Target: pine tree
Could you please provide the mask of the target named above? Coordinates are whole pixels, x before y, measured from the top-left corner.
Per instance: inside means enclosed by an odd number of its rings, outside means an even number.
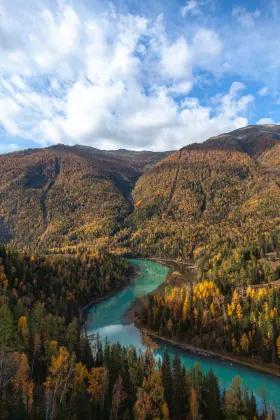
[[[210,420],[216,420],[220,419],[221,413],[221,407],[220,390],[217,377],[216,377],[213,372],[211,368],[210,370],[204,377],[202,389],[203,389],[202,393],[203,409],[204,417]]]
[[[173,360],[172,367],[172,382],[173,386],[172,399],[172,410],[171,412],[172,416],[175,420],[179,420],[183,414],[184,406],[183,395],[184,397],[184,379],[182,367],[180,359],[178,353],[176,353]]]
[[[171,362],[169,354],[167,349],[165,349],[163,359],[161,370],[162,372],[162,380],[164,388],[164,393],[165,399],[168,405],[169,411],[172,412],[172,396],[173,398],[172,391],[172,373]]]

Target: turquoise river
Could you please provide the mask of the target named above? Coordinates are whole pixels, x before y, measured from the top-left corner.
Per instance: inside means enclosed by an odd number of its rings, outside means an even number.
[[[144,296],[158,288],[165,280],[168,269],[162,265],[155,262],[132,259],[130,262],[136,265],[139,271],[134,280],[133,283],[111,297],[96,304],[90,309],[91,319],[88,330],[89,334],[98,334],[103,341],[107,336],[111,343],[119,342],[121,345],[126,346],[132,345],[139,349],[141,348],[141,340],[139,330],[123,316],[127,311],[135,300]],[[219,380],[221,388],[228,388],[233,378],[238,375],[242,378],[244,387],[245,385],[258,396],[261,388],[265,388],[267,400],[270,405],[276,405],[280,408],[280,378],[275,377],[241,365],[217,358],[205,357],[186,352],[159,340],[157,354],[161,357],[166,346],[171,356],[178,352],[182,362],[186,368],[191,368],[195,363],[200,363],[204,372],[207,372],[211,367]],[[261,399],[257,397],[259,405]]]

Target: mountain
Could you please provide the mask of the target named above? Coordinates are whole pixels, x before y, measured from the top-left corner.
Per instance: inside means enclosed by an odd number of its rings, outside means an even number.
[[[253,126],[249,126],[224,134],[210,138],[206,142],[198,144],[194,144],[187,146],[187,150],[200,149],[227,150],[238,151],[242,153],[245,153],[254,158],[259,158],[262,153],[269,149],[270,149],[280,141],[280,127],[277,125],[257,125]]]
[[[62,248],[81,244],[89,247],[102,246],[121,253],[131,253],[146,256],[151,255],[185,259],[203,255],[207,249],[213,250],[229,242],[233,248],[246,242],[259,243],[261,235],[278,229],[280,218],[280,127],[276,125],[264,125],[247,127],[211,138],[203,143],[194,143],[175,152],[158,153],[145,151],[139,152],[123,150],[107,151],[79,145],[71,146],[57,145],[49,148],[28,150],[0,156],[0,241],[17,247]]]
[[[162,153],[148,152],[135,152],[123,150],[115,151],[103,151],[91,147],[58,145],[49,148],[41,149],[32,149],[0,156],[0,242],[9,243],[18,247],[28,246],[53,248],[82,243],[93,244],[98,237],[98,245],[107,244],[108,237],[112,236],[118,230],[124,219],[134,209],[130,194],[136,181],[145,170],[161,159],[169,155],[169,152]]]
[[[280,214],[280,174],[278,166],[280,162],[280,126],[251,126],[212,138],[203,143],[188,146],[160,161],[139,178],[133,191],[134,202],[141,202],[141,206],[128,219],[134,231],[131,246],[133,250],[145,255],[167,256],[177,258],[194,258],[209,249],[213,250],[227,242],[234,246],[241,246],[246,242],[259,243],[261,234],[274,231],[279,228]]]

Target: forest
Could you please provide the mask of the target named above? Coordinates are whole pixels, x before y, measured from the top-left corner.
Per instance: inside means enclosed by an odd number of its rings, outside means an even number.
[[[190,370],[185,370],[177,356],[172,360],[166,350],[162,360],[156,360],[152,354],[158,346],[147,336],[142,336],[144,351],[138,353],[134,347],[125,348],[117,344],[110,345],[108,339],[103,344],[97,336],[87,336],[81,308],[94,294],[100,297],[117,286],[130,270],[126,260],[111,256],[103,251],[91,252],[84,250],[67,257],[41,256],[31,256],[0,246],[0,393],[0,419],[107,419],[139,420],[224,419],[275,419],[275,414],[268,409],[264,398],[263,410],[258,412],[255,396],[242,386],[242,380],[238,376],[234,379],[230,388],[226,390],[220,388],[216,377],[211,370],[203,375],[200,365],[196,365]]]
[[[247,356],[257,361],[280,364],[280,324],[279,313],[280,263],[279,258],[280,248],[279,233],[278,229],[272,229],[258,235],[258,239],[254,241],[247,236],[238,235],[238,242],[224,236],[224,240],[213,237],[205,247],[195,254],[196,266],[196,272],[192,283],[179,285],[175,287],[167,286],[163,296],[151,296],[147,302],[142,306],[141,319],[143,325],[165,337],[224,353],[230,353],[236,356]]]

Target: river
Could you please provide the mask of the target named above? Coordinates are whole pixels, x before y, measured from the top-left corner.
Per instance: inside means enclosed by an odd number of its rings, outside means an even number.
[[[126,346],[132,345],[139,349],[141,348],[141,339],[139,330],[127,318],[123,316],[131,306],[134,301],[150,293],[156,289],[164,282],[168,272],[168,268],[156,262],[132,259],[130,262],[138,267],[139,271],[134,280],[133,283],[113,296],[94,305],[89,311],[92,316],[88,326],[88,334],[98,334],[103,341],[107,336],[111,343],[119,342],[121,345]],[[225,389],[229,387],[234,377],[238,375],[242,378],[244,387],[246,386],[258,396],[261,387],[266,390],[266,396],[267,400],[270,405],[277,404],[280,409],[280,379],[244,366],[224,360],[196,355],[178,349],[174,346],[158,341],[159,347],[156,353],[161,356],[166,346],[171,356],[178,352],[184,367],[189,368],[198,363],[202,366],[203,372],[207,372],[211,368],[219,380],[220,386]],[[257,397],[259,407],[262,401]]]

